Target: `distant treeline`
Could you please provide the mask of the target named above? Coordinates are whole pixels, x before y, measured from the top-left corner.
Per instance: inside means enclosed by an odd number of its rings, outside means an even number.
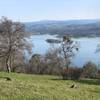
[[[100,36],[100,21],[98,20],[93,21],[95,20],[88,20],[90,21],[82,20],[84,21],[78,20],[80,21],[44,21],[29,23],[25,23],[26,27],[26,30],[33,33],[48,34],[46,33],[54,35],[55,34],[56,34],[60,36],[65,35],[71,35],[76,37],[87,36]]]

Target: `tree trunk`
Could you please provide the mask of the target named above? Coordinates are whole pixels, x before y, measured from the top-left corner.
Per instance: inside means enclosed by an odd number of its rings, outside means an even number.
[[[68,80],[69,76],[69,65],[67,64],[66,66],[67,70],[66,77]]]
[[[11,67],[9,63],[9,56],[6,60],[6,64],[7,72],[10,73],[11,71]]]

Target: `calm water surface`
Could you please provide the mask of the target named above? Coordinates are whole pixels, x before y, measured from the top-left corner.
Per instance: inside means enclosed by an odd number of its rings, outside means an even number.
[[[82,66],[85,62],[90,61],[92,61],[98,65],[99,63],[100,65],[100,53],[95,53],[96,49],[98,44],[100,44],[100,37],[95,37],[97,38],[74,38],[73,40],[79,43],[80,47],[79,50],[76,55],[73,59],[73,65],[80,66]],[[50,47],[51,45],[45,41],[47,40],[45,39],[53,39],[57,37],[53,35],[34,35],[29,38],[28,39],[29,42],[33,44],[34,44],[34,46],[32,50],[34,55],[36,53],[42,54],[45,54]]]

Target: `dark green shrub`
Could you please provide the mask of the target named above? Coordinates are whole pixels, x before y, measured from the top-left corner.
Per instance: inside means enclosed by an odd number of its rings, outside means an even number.
[[[83,66],[83,70],[82,77],[89,78],[96,78],[96,77],[98,70],[97,66],[93,63],[89,61],[90,62],[88,62]]]
[[[61,74],[63,78],[63,79],[67,79],[78,80],[81,76],[82,72],[82,68],[72,67],[71,66],[68,70],[67,67],[65,70],[64,68]]]

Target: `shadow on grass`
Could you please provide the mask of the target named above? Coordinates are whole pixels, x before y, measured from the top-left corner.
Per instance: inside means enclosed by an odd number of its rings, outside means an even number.
[[[89,91],[91,92],[100,94],[100,90],[96,90],[94,91]]]
[[[57,81],[63,81],[65,80],[58,78],[54,78],[56,79],[52,79],[50,80]]]
[[[82,83],[82,84],[95,85],[100,85],[100,79],[82,79],[78,80],[75,80],[75,82]]]
[[[100,79],[87,79],[85,78],[85,79],[80,79],[80,80],[71,80],[72,81],[77,83],[81,83],[81,84],[88,84],[88,85],[100,85]],[[65,80],[61,78],[50,79],[54,81],[68,81],[68,79],[67,80]],[[70,79],[69,80],[70,80]]]

